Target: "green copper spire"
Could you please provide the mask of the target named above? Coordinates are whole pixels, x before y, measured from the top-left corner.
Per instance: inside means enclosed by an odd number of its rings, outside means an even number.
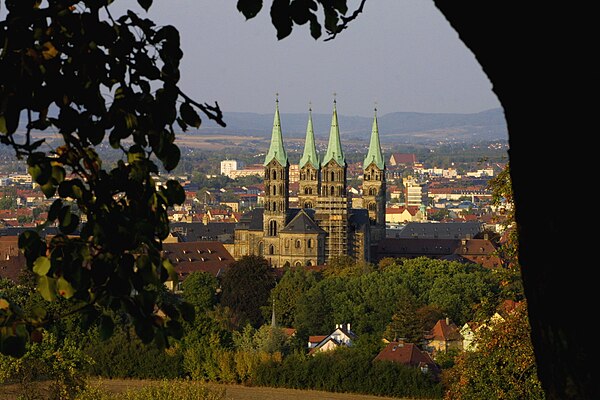
[[[312,109],[309,108],[309,116],[306,133],[306,137],[304,151],[299,163],[299,168],[303,168],[306,164],[310,163],[313,167],[318,169],[320,166],[318,155],[316,149],[314,135],[312,119]]]
[[[287,155],[284,148],[282,135],[281,128],[279,111],[278,104],[278,99],[276,99],[276,107],[273,126],[272,132],[272,136],[269,150],[266,156],[264,164],[265,166],[275,158],[282,166],[286,166],[288,162]]]
[[[334,160],[336,162],[341,166],[345,166],[345,158],[342,150],[340,138],[336,106],[336,102],[334,99],[334,105],[331,125],[330,132],[329,141],[327,151],[322,161],[322,165],[326,165],[330,160]]]
[[[382,153],[380,144],[378,128],[377,119],[377,110],[375,107],[375,113],[373,123],[369,149],[366,158],[364,159],[363,168],[367,169],[370,164],[373,163],[381,170],[385,169],[384,168],[384,159]]]

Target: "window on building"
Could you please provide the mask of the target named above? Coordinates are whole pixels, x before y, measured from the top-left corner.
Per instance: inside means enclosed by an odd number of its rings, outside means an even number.
[[[269,236],[276,236],[277,234],[277,222],[273,220],[272,220],[270,221],[269,222]]]

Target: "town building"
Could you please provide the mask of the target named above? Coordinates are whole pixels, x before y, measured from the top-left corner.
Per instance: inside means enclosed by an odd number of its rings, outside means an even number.
[[[279,112],[279,104],[277,99],[270,146],[264,162],[264,200],[262,208],[256,208],[243,215],[235,231],[234,257],[238,259],[246,255],[263,255],[273,267],[322,265],[334,257],[348,255],[359,261],[370,261],[370,247],[385,238],[385,220],[386,168],[380,145],[376,109],[373,121],[369,149],[363,163],[363,184],[362,207],[353,208],[347,182],[347,165],[340,138],[336,105],[334,100],[328,146],[325,154],[321,157],[316,150],[311,111],[309,111],[304,150],[298,165],[299,172],[297,209],[290,206],[290,163],[284,145]]]

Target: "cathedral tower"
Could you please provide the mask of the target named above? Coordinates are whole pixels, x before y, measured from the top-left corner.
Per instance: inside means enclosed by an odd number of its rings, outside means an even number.
[[[320,164],[315,144],[314,134],[312,120],[312,110],[309,108],[309,116],[306,133],[304,151],[299,163],[299,169],[300,175],[298,195],[300,208],[307,208],[312,209],[316,208],[320,185]]]
[[[327,232],[325,247],[326,260],[336,256],[347,255],[352,250],[348,248],[348,217],[349,201],[347,193],[347,164],[342,150],[339,131],[336,104],[334,100],[328,147],[321,163],[321,187],[317,203],[316,218],[319,226]]]
[[[371,243],[375,244],[379,241],[385,238],[385,216],[386,194],[386,181],[385,177],[386,169],[384,160],[381,149],[378,129],[376,109],[373,121],[369,149],[363,163],[364,174],[363,185],[363,205],[368,211],[371,230]]]
[[[270,147],[265,159],[264,166],[264,175],[265,197],[263,221],[264,238],[262,251],[266,259],[274,266],[279,266],[280,245],[278,234],[285,226],[288,221],[289,207],[289,162],[284,148],[281,128],[279,111],[277,98]]]

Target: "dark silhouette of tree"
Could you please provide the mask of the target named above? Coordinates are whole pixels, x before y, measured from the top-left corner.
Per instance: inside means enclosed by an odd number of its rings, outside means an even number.
[[[538,4],[509,4],[497,2],[455,2],[434,0],[435,4],[479,62],[503,108],[508,126],[510,171],[515,207],[515,218],[518,229],[519,263],[527,302],[532,341],[540,379],[548,399],[591,399],[600,397],[596,360],[586,343],[585,315],[581,306],[595,304],[596,281],[588,278],[590,263],[574,261],[573,249],[594,249],[594,236],[574,234],[585,231],[583,224],[589,222],[579,214],[567,217],[557,212],[556,203],[543,198],[549,188],[556,187],[556,175],[551,169],[539,171],[540,166],[552,166],[557,156],[576,154],[578,160],[591,160],[596,146],[590,145],[591,136],[584,133],[597,124],[594,112],[583,112],[590,106],[581,92],[598,73],[591,66],[595,37],[592,32],[595,23],[591,8],[571,7],[542,7]],[[569,175],[568,186],[581,188],[589,185],[589,174],[574,172]],[[557,25],[557,21],[578,21],[568,30]],[[557,63],[558,58],[569,62]],[[582,132],[580,136],[570,133]]]

